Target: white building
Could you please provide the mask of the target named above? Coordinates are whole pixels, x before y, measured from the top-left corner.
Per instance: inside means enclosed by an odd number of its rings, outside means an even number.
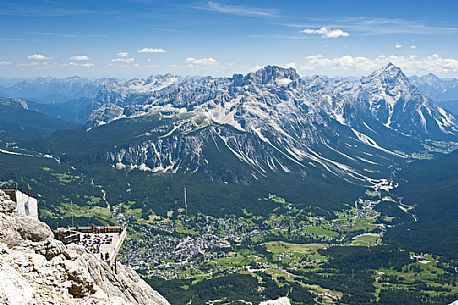
[[[38,220],[38,203],[37,199],[16,189],[5,189],[3,190],[10,198],[10,199],[16,202],[16,209],[19,215],[32,217]]]

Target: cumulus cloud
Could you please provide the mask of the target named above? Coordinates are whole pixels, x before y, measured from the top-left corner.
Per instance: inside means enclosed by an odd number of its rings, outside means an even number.
[[[416,49],[417,48],[416,45],[410,45],[411,50],[412,49]]]
[[[139,53],[165,53],[165,50],[162,48],[144,48],[137,51]]]
[[[284,65],[286,68],[292,68],[296,69],[296,65],[297,66],[295,62],[291,62]]]
[[[65,66],[71,66],[78,67],[89,68],[94,66],[94,64],[93,63],[89,63],[85,62],[84,63],[71,61],[70,63],[62,65]]]
[[[204,58],[197,59],[197,58],[190,57],[185,59],[185,62],[189,65],[208,66],[215,65],[219,62],[213,58],[212,57]]]
[[[120,57],[127,57],[129,55],[128,52],[119,52],[117,55]]]
[[[113,59],[112,58],[112,62],[117,62],[128,63],[132,63],[136,60],[132,57],[121,57]]]
[[[305,65],[300,68],[306,70],[314,70],[320,68],[328,68],[332,69],[341,68],[351,68],[359,70],[373,70],[378,66],[372,62],[369,58],[360,56],[352,56],[348,55],[340,57],[332,58],[328,58],[321,55],[313,55],[311,56],[307,56]]]
[[[85,55],[77,55],[70,57],[70,60],[73,61],[88,61],[89,59],[89,57]]]
[[[395,49],[396,47],[398,49],[403,47],[402,44],[398,43],[396,43],[395,45]]]
[[[47,60],[52,58],[41,54],[32,54],[34,55],[29,55],[27,58],[31,60]]]
[[[11,64],[13,63],[10,61],[4,61],[0,60],[0,66],[12,65]]]
[[[438,74],[454,74],[458,73],[458,59],[454,58],[446,58],[442,57],[437,54],[419,57],[411,55],[407,56],[385,55],[370,58],[362,56],[353,56],[349,55],[338,57],[329,58],[322,55],[314,55],[305,57],[305,64],[300,66],[299,68],[306,71],[321,70],[332,70],[344,72],[351,72],[351,74],[359,73],[365,73],[370,72],[383,66],[390,62],[402,68],[407,74],[422,74],[431,72]]]
[[[325,27],[320,27],[322,28],[310,29],[304,29],[302,32],[306,34],[319,35],[323,38],[333,38],[348,37],[350,34],[346,32],[341,29],[335,28],[334,29]]]

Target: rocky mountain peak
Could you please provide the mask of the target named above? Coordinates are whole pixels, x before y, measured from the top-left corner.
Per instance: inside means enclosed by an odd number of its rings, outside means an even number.
[[[418,93],[415,87],[410,82],[408,78],[399,67],[396,66],[389,62],[386,66],[379,69],[375,71],[368,76],[361,79],[360,83],[362,89],[370,93],[374,98],[378,98],[381,95],[385,96],[386,95],[393,97],[397,100],[402,94],[415,95]]]
[[[387,65],[375,71],[368,76],[367,79],[378,79],[384,82],[385,83],[391,83],[395,84],[396,83],[398,84],[403,83],[410,84],[409,80],[400,68],[391,63],[388,63]]]
[[[249,82],[260,84],[272,84],[282,82],[286,84],[287,80],[293,81],[300,78],[300,77],[294,68],[285,68],[277,66],[267,66],[260,69],[253,73],[250,73],[245,76],[245,80]]]

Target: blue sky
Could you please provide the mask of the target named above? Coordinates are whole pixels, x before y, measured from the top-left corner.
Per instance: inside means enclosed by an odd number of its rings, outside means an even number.
[[[424,74],[430,72],[446,77],[458,77],[458,1],[326,1],[227,1],[223,0],[205,1],[196,0],[182,1],[130,0],[122,1],[94,0],[64,1],[53,0],[18,1],[10,0],[0,2],[0,75],[4,77],[65,76],[78,75],[88,77],[140,77],[167,72],[184,75],[231,75],[236,72],[245,73],[266,65],[293,66],[302,75],[323,74],[333,76],[364,75],[390,61],[404,69],[407,74]]]

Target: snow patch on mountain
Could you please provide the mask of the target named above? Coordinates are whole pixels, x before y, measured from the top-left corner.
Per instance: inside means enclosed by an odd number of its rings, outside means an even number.
[[[288,78],[278,78],[274,80],[275,84],[282,86],[286,86],[290,84],[293,80]]]

